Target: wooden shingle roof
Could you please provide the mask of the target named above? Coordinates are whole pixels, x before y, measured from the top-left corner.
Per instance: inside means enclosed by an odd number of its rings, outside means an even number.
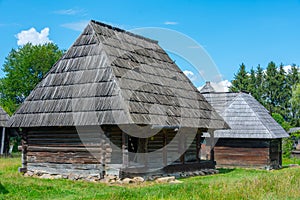
[[[288,137],[288,135],[284,129],[271,117],[267,109],[264,107],[249,94],[243,93],[222,93],[214,92],[212,93],[203,93],[204,96],[208,101],[216,110],[223,118],[231,128],[230,130],[219,130],[215,131],[215,137],[224,138],[260,138],[271,139]]]
[[[76,41],[59,61],[55,64],[44,78],[31,93],[9,122],[9,126],[16,127],[60,126],[116,124],[138,124],[170,126],[181,126],[211,129],[220,129],[229,127],[223,120],[160,46],[156,41],[95,21],[91,21]]]
[[[201,88],[200,92],[202,93],[215,92],[216,92],[214,88],[212,87],[210,82],[208,80],[205,85]]]
[[[9,115],[4,111],[2,107],[0,107],[0,127],[6,127],[6,125],[9,119]]]

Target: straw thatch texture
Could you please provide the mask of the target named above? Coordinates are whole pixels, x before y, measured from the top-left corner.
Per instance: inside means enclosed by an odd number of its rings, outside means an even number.
[[[20,108],[11,119],[9,125],[15,127],[60,126],[114,124],[136,124],[197,127],[215,129],[228,127],[223,120],[207,102],[178,67],[174,63],[160,46],[154,41],[99,22],[91,21],[80,36],[61,59],[56,63],[44,78],[31,93]]]
[[[9,115],[3,110],[4,109],[0,107],[0,127],[6,127],[7,122],[9,119]]]
[[[288,137],[288,135],[285,131],[270,115],[267,109],[264,107],[249,94],[243,93],[219,93],[203,93],[204,96],[208,101],[216,110],[220,114],[230,127],[230,130],[219,130],[215,131],[215,137],[224,138],[257,138],[271,139]]]

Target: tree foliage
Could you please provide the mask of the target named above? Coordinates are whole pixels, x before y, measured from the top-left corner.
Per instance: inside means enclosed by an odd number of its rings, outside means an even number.
[[[231,92],[246,91],[248,90],[249,79],[249,75],[247,74],[245,65],[242,63],[240,66],[240,67],[237,74],[234,75],[234,80],[232,82],[232,87],[231,85],[230,90]]]
[[[294,86],[300,83],[299,73],[299,69],[296,65],[292,65],[291,69],[287,73],[285,70],[283,64],[277,66],[274,62],[270,62],[267,66],[265,71],[259,64],[255,71],[253,68],[248,73],[244,64],[240,65],[240,67],[237,73],[232,81],[232,86],[229,90],[234,92],[241,91],[247,91],[252,94],[254,98],[255,98],[261,103],[272,113],[277,113],[284,117],[282,118],[289,122],[294,126],[300,126],[299,117],[300,103],[299,90],[300,86]]]
[[[291,113],[293,114],[292,123],[296,125],[296,126],[300,126],[300,83],[293,85],[292,96],[292,98],[290,100],[292,112]]]
[[[0,80],[1,97],[0,102],[2,106],[7,112],[8,114],[12,114],[25,99],[36,85],[36,84],[40,82],[43,77],[48,71],[51,67],[62,55],[63,51],[58,48],[58,46],[52,43],[41,45],[37,45],[27,44],[17,49],[12,49],[8,56],[5,58],[5,62],[2,69],[5,73],[5,77]]]

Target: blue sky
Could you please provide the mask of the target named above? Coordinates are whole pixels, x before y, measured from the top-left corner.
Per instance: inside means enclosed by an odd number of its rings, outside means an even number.
[[[84,25],[91,19],[111,24],[127,30],[146,27],[157,27],[171,29],[186,35],[201,45],[208,53],[216,65],[224,80],[231,80],[242,62],[246,64],[247,70],[260,64],[265,67],[270,60],[274,61],[278,64],[282,63],[285,65],[300,64],[300,1],[219,1],[193,1],[189,0],[183,1],[101,1],[85,0],[69,1],[65,0],[57,1],[30,1],[0,0],[0,30],[1,36],[0,63],[2,67],[6,57],[12,48],[18,48],[18,33],[34,28],[40,37],[45,36],[44,40],[51,40],[61,48],[68,49],[79,35]],[[183,61],[177,61],[182,70],[193,71],[193,66]],[[203,84],[203,79],[194,77],[194,82],[197,87]],[[176,61],[176,56],[171,57]]]

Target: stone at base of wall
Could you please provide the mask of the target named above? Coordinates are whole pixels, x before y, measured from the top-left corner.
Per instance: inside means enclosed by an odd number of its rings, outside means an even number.
[[[26,177],[37,177],[45,179],[69,179],[74,181],[79,180],[87,181],[92,182],[97,182],[109,184],[140,184],[146,181],[154,181],[157,183],[167,183],[174,184],[181,183],[181,181],[175,179],[178,178],[182,178],[194,176],[201,176],[215,174],[219,173],[219,171],[215,169],[204,169],[202,170],[193,171],[187,172],[180,172],[169,174],[152,175],[141,177],[140,176],[128,177],[120,179],[118,176],[114,175],[106,175],[102,179],[100,174],[88,174],[90,175],[77,174],[71,173],[66,175],[66,174],[62,175],[60,174],[48,173],[44,171],[35,170],[31,171],[29,170],[23,175]]]

